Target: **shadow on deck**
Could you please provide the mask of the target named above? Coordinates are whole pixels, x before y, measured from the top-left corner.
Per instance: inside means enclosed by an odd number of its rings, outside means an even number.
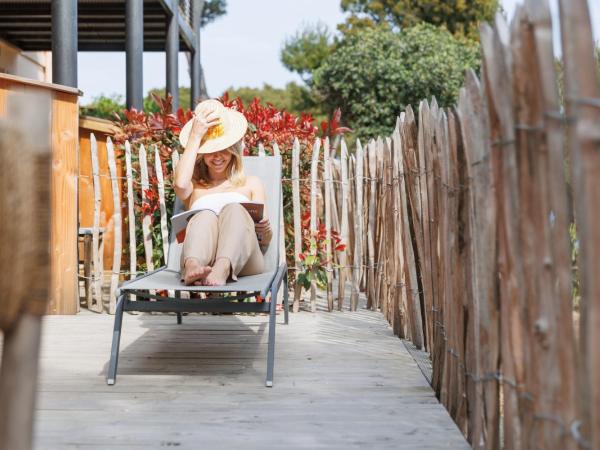
[[[404,346],[394,335],[381,315],[364,309],[354,313],[302,312],[290,315],[290,326],[283,325],[283,313],[278,317],[274,389],[264,388],[268,318],[260,316],[208,316],[190,315],[178,326],[174,315],[125,315],[118,379],[115,386],[106,386],[104,378],[109,354],[113,316],[82,313],[77,316],[50,316],[45,319],[36,430],[35,448],[43,450],[73,448],[118,449],[178,447],[188,449],[343,449],[354,448],[377,449],[469,449],[468,445],[432,391],[417,365]]]

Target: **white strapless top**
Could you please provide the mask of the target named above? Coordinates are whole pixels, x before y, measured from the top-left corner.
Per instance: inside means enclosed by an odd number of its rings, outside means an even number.
[[[212,210],[215,214],[219,215],[224,206],[231,203],[241,203],[250,201],[245,195],[238,192],[223,192],[219,193],[207,194],[195,200],[189,209],[190,210]]]

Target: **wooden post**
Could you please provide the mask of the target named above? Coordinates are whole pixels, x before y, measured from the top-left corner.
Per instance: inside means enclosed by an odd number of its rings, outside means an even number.
[[[118,286],[121,263],[122,237],[121,227],[122,223],[120,198],[117,178],[117,174],[115,156],[113,144],[111,139],[108,136],[106,144],[109,170],[111,181],[111,185],[112,189],[114,210],[112,219],[114,228],[114,239],[113,262],[109,295],[109,313],[114,315],[116,306],[116,299],[114,294]]]
[[[422,254],[418,256],[421,263],[420,269],[424,301],[424,309],[423,314],[425,318],[426,328],[427,349],[431,352],[433,348],[433,323],[432,319],[433,305],[433,275],[431,245],[431,211],[429,205],[429,194],[427,173],[432,169],[427,164],[426,154],[431,144],[432,137],[430,133],[432,128],[430,121],[429,106],[426,101],[422,101],[419,107],[418,148],[418,175],[420,199],[420,213],[422,230],[420,230],[423,236]]]
[[[424,345],[424,339],[422,323],[422,315],[416,270],[417,266],[414,254],[409,222],[410,218],[408,210],[408,202],[406,180],[409,169],[404,160],[401,133],[396,133],[393,138],[393,146],[398,159],[399,196],[398,200],[399,210],[399,217],[398,250],[401,273],[398,275],[404,282],[402,286],[403,295],[406,299],[408,319],[411,339],[415,346],[419,349],[423,349]],[[403,120],[401,130],[405,127]]]
[[[413,341],[416,346],[419,339],[424,349],[427,341],[427,318],[425,312],[425,305],[424,296],[418,280],[423,281],[424,253],[424,247],[422,207],[420,191],[420,168],[418,162],[418,145],[416,123],[413,111],[409,104],[402,118],[401,125],[401,147],[403,164],[402,168],[401,187],[402,225],[403,241],[407,243],[403,247],[404,258],[406,262],[404,274],[408,301],[412,308],[412,315],[414,322],[414,337],[417,341]],[[431,347],[427,347],[427,351],[431,351]]]
[[[390,277],[389,281],[390,291],[390,301],[393,306],[390,316],[391,324],[395,334],[406,340],[408,333],[406,314],[406,303],[403,298],[403,279],[401,275],[403,268],[404,260],[400,253],[401,247],[401,230],[399,220],[399,177],[398,154],[400,150],[395,147],[393,140],[397,134],[399,138],[399,122],[390,139],[386,140],[386,144],[390,149],[390,187],[390,204],[391,211],[389,235],[390,241],[389,257],[390,259]]]
[[[599,211],[597,204],[599,194],[600,154],[598,150],[598,123],[600,112],[598,105],[600,90],[593,56],[595,48],[588,6],[586,0],[559,1],[560,18],[564,64],[565,108],[568,121],[572,123],[568,130],[568,139],[571,163],[571,177],[574,193],[574,207],[580,246],[579,260],[581,283],[580,328],[580,347],[579,382],[582,386],[580,393],[580,407],[578,412],[581,422],[581,436],[587,437],[591,448],[600,448],[600,387],[597,381],[600,377],[600,357],[597,350],[597,344],[600,340],[600,279],[597,268],[597,261],[600,254]]]
[[[340,161],[334,158],[330,152],[331,170],[331,219],[332,229],[337,231],[339,233],[341,229],[341,212],[339,208],[341,205],[341,172]],[[333,256],[333,261],[339,262],[339,255],[335,248],[332,250]],[[333,273],[336,273],[335,268]]]
[[[352,292],[352,286],[356,269],[354,264],[356,235],[355,234],[355,222],[357,218],[355,210],[356,210],[356,185],[355,181],[356,171],[356,161],[355,154],[350,154],[348,160],[348,200],[347,204],[348,208],[348,238],[346,250],[347,250],[347,259],[348,275],[350,283],[350,292]],[[348,308],[351,309],[350,302]]]
[[[487,428],[486,416],[493,425],[497,417],[498,399],[498,384],[494,381],[483,383],[477,381],[486,373],[493,373],[498,371],[500,319],[498,304],[496,278],[496,231],[497,212],[495,188],[493,181],[493,170],[487,114],[481,114],[485,107],[485,99],[478,79],[473,71],[467,71],[465,90],[461,94],[459,109],[466,156],[466,166],[471,183],[471,196],[470,227],[472,231],[471,277],[473,294],[468,298],[473,302],[467,305],[470,318],[467,331],[466,370],[474,376],[467,378],[467,394],[470,400],[469,431],[468,440],[478,448],[483,448],[487,440],[484,433],[493,433],[493,431],[483,431]]]
[[[341,157],[340,161],[341,169],[341,183],[342,197],[341,204],[341,235],[342,243],[346,245],[346,249],[350,247],[349,238],[349,221],[348,204],[350,200],[349,192],[348,167],[348,152],[345,140],[341,139]],[[344,250],[339,253],[339,263],[341,267],[339,273],[338,300],[338,310],[342,311],[345,292],[345,285],[348,273],[351,273],[348,267],[348,250]]]
[[[292,165],[291,169],[292,175],[292,192],[293,214],[294,236],[294,246],[295,274],[296,280],[300,269],[299,263],[300,259],[299,255],[302,251],[301,216],[299,173],[300,159],[300,143],[295,137],[292,149]],[[294,289],[293,312],[299,312],[299,307],[302,289],[301,285],[296,281]]]
[[[159,199],[160,217],[160,223],[162,242],[164,264],[166,265],[168,261],[169,243],[166,206],[165,201],[164,180],[160,155],[157,146],[154,144],[154,154],[155,170],[157,179]]]
[[[368,259],[366,293],[367,293],[367,308],[371,308],[376,307],[375,298],[375,256],[376,208],[377,176],[377,168],[376,164],[377,158],[376,151],[376,142],[372,139],[368,145],[367,150],[369,182],[368,216],[367,225],[367,245]]]
[[[455,195],[450,166],[455,165],[451,155],[448,133],[448,121],[446,112],[441,110],[436,125],[437,159],[439,177],[436,188],[439,201],[439,236],[438,240],[440,276],[438,301],[440,312],[439,317],[444,327],[440,347],[441,358],[440,383],[442,400],[452,417],[455,417],[455,406],[453,402],[453,390],[456,386],[450,385],[452,378],[453,357],[448,351],[457,348],[455,339],[456,323],[453,318],[454,310],[453,283],[456,276],[456,261],[452,261],[453,255],[455,236],[454,224],[456,207],[453,202]]]
[[[317,183],[318,179],[319,166],[320,138],[316,138],[313,148],[311,170],[311,201],[310,210],[311,214],[310,219],[310,233],[317,233],[317,200],[319,188]],[[316,282],[314,279],[311,283],[310,299],[311,305],[311,312],[316,312]]]
[[[91,147],[91,156],[94,192],[94,216],[92,233],[92,254],[93,276],[92,284],[93,290],[93,304],[87,305],[90,310],[97,312],[102,312],[103,308],[102,296],[103,272],[102,266],[103,256],[100,251],[100,238],[99,234],[100,222],[101,194],[99,172],[98,147],[96,139],[93,133],[90,135]]]
[[[154,266],[152,257],[153,255],[153,248],[151,224],[151,217],[145,213],[142,218],[143,244],[144,242],[145,258],[148,272],[154,270]],[[139,150],[140,179],[141,183],[141,194],[142,202],[146,201],[145,192],[150,189],[149,183],[147,162],[146,151],[143,145],[140,145]]]
[[[375,263],[374,280],[374,298],[373,307],[375,310],[380,309],[385,318],[388,312],[385,295],[385,274],[386,268],[385,247],[385,226],[388,214],[385,206],[386,198],[386,190],[384,160],[383,140],[379,136],[375,142],[376,156],[376,192],[374,234]]]
[[[368,148],[369,144],[367,142],[367,146],[364,150],[363,155],[363,166],[362,189],[363,198],[362,199],[363,211],[361,211],[363,224],[363,233],[361,237],[362,241],[362,259],[361,266],[362,268],[360,289],[368,295],[367,281],[369,270],[368,235],[367,237],[368,225],[368,217],[370,193],[369,175],[369,160],[368,162],[369,155]]]
[[[137,246],[136,242],[134,205],[133,186],[131,151],[131,147],[129,141],[125,141],[126,174],[128,207],[128,222],[129,244],[130,279],[136,278],[137,266]]]
[[[356,207],[354,213],[354,232],[355,240],[353,276],[353,282],[350,300],[350,311],[357,311],[360,288],[360,281],[362,268],[363,250],[362,240],[364,228],[363,213],[363,173],[364,163],[363,149],[359,140],[357,138],[356,147],[356,171],[355,175],[356,195],[355,203]]]
[[[325,195],[325,218],[326,240],[326,252],[327,288],[326,292],[327,298],[328,310],[333,311],[332,274],[332,256],[331,233],[331,217],[332,177],[329,142],[329,138],[326,136],[324,144],[324,173]]]

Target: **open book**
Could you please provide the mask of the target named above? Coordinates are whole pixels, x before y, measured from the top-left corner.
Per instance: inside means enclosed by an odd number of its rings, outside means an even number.
[[[171,219],[171,223],[172,227],[171,232],[175,234],[178,243],[184,242],[187,225],[192,216],[200,211],[208,209],[213,210],[209,208],[199,208],[201,209],[196,209],[185,211],[175,215]],[[259,222],[263,218],[264,208],[264,203],[248,201],[246,202],[239,202],[248,212],[255,223]],[[220,211],[213,211],[217,214]]]

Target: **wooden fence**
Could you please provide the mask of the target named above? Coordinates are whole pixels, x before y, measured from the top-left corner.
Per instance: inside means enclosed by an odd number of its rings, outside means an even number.
[[[114,248],[113,223],[114,217],[114,205],[112,199],[112,181],[110,177],[106,147],[107,137],[112,137],[118,128],[111,121],[93,117],[79,116],[79,173],[78,196],[78,215],[80,228],[92,228],[94,221],[94,210],[95,202],[91,155],[92,155],[90,139],[92,132],[97,142],[98,173],[100,182],[100,194],[101,200],[100,219],[99,223],[101,228],[105,230],[102,237],[104,248],[103,266],[108,268],[112,267]],[[124,161],[117,156],[116,160],[117,180],[124,176]],[[124,187],[124,183],[118,183],[119,190]]]
[[[343,262],[338,278],[351,271],[352,309],[356,307],[356,292],[365,291],[370,308],[382,310],[396,334],[429,351],[433,366],[432,384],[437,394],[474,448],[489,449],[600,449],[600,353],[594,347],[600,340],[600,216],[600,90],[589,16],[586,1],[560,2],[563,56],[561,101],[557,68],[553,51],[551,15],[546,1],[531,1],[519,7],[510,28],[500,16],[493,25],[481,25],[482,76],[469,72],[456,108],[440,108],[434,99],[402,112],[392,137],[375,139],[363,147],[359,141],[351,157],[343,145],[340,159],[332,162],[326,141],[322,175],[312,175],[314,191],[321,193],[315,180],[323,179],[324,218],[343,231],[349,250],[333,258]]]

